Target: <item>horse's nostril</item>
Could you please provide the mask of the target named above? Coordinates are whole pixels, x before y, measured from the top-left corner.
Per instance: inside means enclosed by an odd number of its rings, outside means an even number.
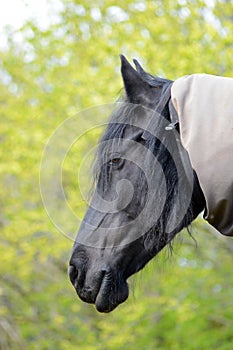
[[[102,273],[105,274],[109,274],[111,272],[111,268],[108,266],[104,266],[101,270]]]
[[[88,287],[84,287],[83,290],[83,294],[86,295],[87,298],[90,298],[92,295],[92,288]]]
[[[78,276],[78,271],[75,266],[71,265],[69,265],[68,269],[68,273],[70,280],[73,285],[75,284],[75,281]]]

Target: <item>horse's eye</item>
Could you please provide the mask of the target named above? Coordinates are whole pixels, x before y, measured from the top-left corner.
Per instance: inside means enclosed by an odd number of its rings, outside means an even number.
[[[109,167],[111,167],[113,169],[119,169],[123,166],[124,162],[124,159],[123,159],[119,157],[114,157],[116,158],[112,158],[108,163]]]
[[[114,158],[109,161],[109,165],[114,166],[118,166],[120,164],[121,160],[121,158]]]

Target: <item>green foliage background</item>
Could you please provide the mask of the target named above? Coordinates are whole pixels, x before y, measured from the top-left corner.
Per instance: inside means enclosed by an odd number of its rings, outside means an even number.
[[[35,21],[29,21],[19,31],[14,32],[9,27],[4,30],[7,44],[0,52],[0,112],[1,118],[0,147],[0,224],[1,228],[0,245],[1,262],[0,267],[0,349],[70,350],[77,349],[90,350],[149,349],[166,350],[207,350],[212,349],[233,350],[233,308],[232,293],[233,285],[232,262],[233,242],[231,238],[226,239],[215,233],[199,218],[193,226],[193,234],[198,246],[185,232],[179,235],[172,258],[166,251],[157,258],[138,276],[131,279],[132,288],[129,300],[109,315],[98,315],[93,307],[78,300],[66,274],[72,243],[55,229],[46,214],[41,201],[39,185],[39,168],[43,149],[50,135],[61,122],[84,108],[114,101],[122,86],[119,69],[119,53],[124,53],[129,59],[136,57],[152,73],[172,79],[190,73],[203,72],[232,77],[233,38],[232,1],[168,0],[121,0],[117,2],[97,0],[93,3],[89,0],[75,1],[62,0],[61,12],[55,16],[49,28],[41,30]],[[98,132],[83,139],[74,158],[64,168],[67,189],[75,211],[84,212],[84,207],[77,190],[77,185],[74,173],[88,147],[96,142]]]

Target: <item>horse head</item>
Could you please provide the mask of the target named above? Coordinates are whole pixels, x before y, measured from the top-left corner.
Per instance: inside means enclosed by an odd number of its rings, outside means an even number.
[[[86,302],[95,304],[98,311],[103,312],[109,312],[128,298],[128,290],[127,279],[139,270],[171,241],[180,230],[188,225],[204,209],[204,201],[197,178],[188,160],[184,163],[182,146],[179,141],[179,134],[177,130],[170,128],[172,106],[168,98],[162,105],[162,108],[158,111],[165,94],[172,82],[166,79],[155,77],[145,72],[135,59],[136,71],[125,58],[121,55],[121,71],[124,84],[125,100],[113,113],[104,134],[100,140],[95,167],[96,185],[92,200],[81,225],[75,242],[70,260],[69,273],[71,281],[81,299]]]

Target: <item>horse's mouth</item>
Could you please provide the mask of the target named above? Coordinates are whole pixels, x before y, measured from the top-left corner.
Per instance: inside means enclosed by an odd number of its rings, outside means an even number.
[[[106,274],[103,279],[98,293],[95,302],[95,304],[97,311],[106,313],[110,312],[115,309],[118,305],[122,303],[128,298],[129,292],[127,282],[123,280],[119,281],[114,280],[111,278]]]
[[[103,271],[90,287],[85,286],[85,282],[81,282],[86,278],[83,276],[79,276],[74,267],[70,265],[69,269],[69,273],[70,279],[77,293],[81,300],[88,303],[95,304],[97,311],[105,313],[111,312],[114,309],[121,303],[123,303],[127,298],[129,293],[127,284],[126,280],[120,279],[122,280],[117,279],[114,275],[112,271]]]

